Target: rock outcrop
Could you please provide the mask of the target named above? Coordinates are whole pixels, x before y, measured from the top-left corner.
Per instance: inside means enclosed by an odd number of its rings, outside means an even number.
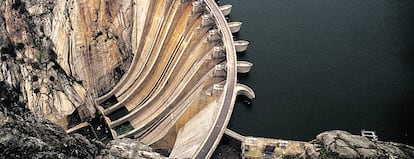
[[[373,141],[365,137],[357,135],[352,135],[351,133],[343,131],[336,130],[334,131],[330,131],[319,134],[311,143],[315,145],[315,146],[320,158],[384,158],[414,158],[414,147],[402,144],[390,142],[377,141]]]
[[[316,158],[314,159],[323,158],[348,159],[371,158],[385,158],[389,159],[404,158],[414,158],[414,147],[407,145],[393,142],[375,141],[363,136],[358,135],[354,135],[348,132],[339,130],[333,130],[331,131],[327,131],[317,135],[315,139],[309,142],[297,141],[288,141],[289,143],[286,147],[282,147],[282,149],[287,150],[282,153],[275,155],[284,158]],[[302,146],[293,146],[295,145],[304,145]],[[296,144],[290,144],[292,143],[298,143]]]
[[[26,62],[35,62],[42,63],[48,61],[47,57],[53,52],[54,59],[66,74],[82,84],[93,95],[99,95],[109,90],[116,83],[127,68],[129,64],[128,60],[132,59],[132,52],[135,47],[132,43],[136,37],[132,34],[134,30],[133,17],[138,15],[133,15],[134,7],[134,1],[119,0],[110,2],[101,0],[76,0],[64,1],[42,0],[38,1],[22,0],[2,0],[1,3],[0,19],[2,31],[2,39],[0,41],[3,48],[7,45],[15,46],[19,45],[16,59]]]
[[[57,55],[57,61],[62,68],[68,75],[73,77],[78,81],[82,81],[83,85],[94,95],[100,95],[110,90],[111,86],[114,86],[120,78],[123,71],[127,69],[129,62],[132,58],[132,44],[131,39],[136,39],[136,37],[132,36],[134,17],[133,13],[134,9],[133,1],[129,0],[103,1],[105,0],[71,0],[67,1],[56,1],[56,5],[53,9],[53,15],[50,20],[52,25],[48,26],[50,29],[50,37],[54,45],[54,49]]]
[[[155,152],[149,147],[136,140],[130,139],[124,139],[114,140],[105,146],[101,142],[90,139],[78,134],[69,135],[59,126],[31,112],[24,103],[19,102],[19,91],[7,86],[4,82],[0,82],[0,158],[63,158],[100,158],[104,159],[123,158],[166,158]]]
[[[8,85],[18,89],[22,92],[20,99],[28,104],[30,110],[66,128],[68,127],[67,116],[71,114],[77,109],[81,118],[85,119],[94,115],[95,111],[93,98],[111,89],[129,66],[136,40],[131,40],[135,31],[133,22],[134,2],[122,0],[111,2],[100,0],[87,1],[83,0],[60,1],[48,0],[33,1],[29,0],[0,0],[0,81],[4,81]]]
[[[59,126],[31,112],[24,103],[19,102],[19,95],[18,90],[6,86],[4,82],[0,82],[0,158],[68,158],[72,157],[79,158],[92,158],[98,154],[102,146],[99,146],[99,142],[92,142],[82,136],[77,134],[73,135],[69,135]]]

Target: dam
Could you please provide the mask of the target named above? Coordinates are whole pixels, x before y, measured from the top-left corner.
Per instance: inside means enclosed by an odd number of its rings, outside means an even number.
[[[310,18],[316,14],[305,14],[296,8],[330,8],[338,2],[344,10],[331,9],[316,13],[323,16],[333,13],[353,13],[355,8],[364,14],[374,6],[369,3],[362,2],[366,8],[340,1],[329,3],[278,1],[268,0],[266,4],[253,2],[241,5],[242,0],[223,5],[211,0],[156,0],[152,1],[136,0],[72,0],[62,1],[40,0],[5,0],[0,2],[0,88],[0,142],[0,158],[135,158],[140,157],[169,158],[239,158],[413,158],[414,148],[408,145],[379,141],[387,138],[382,132],[369,127],[358,136],[338,129],[321,133],[309,142],[265,137],[273,135],[283,136],[283,131],[272,132],[271,130],[288,130],[295,126],[310,128],[316,126],[308,121],[304,127],[296,119],[310,121],[310,112],[328,113],[335,117],[346,115],[346,124],[359,125],[345,113],[337,109],[330,103],[326,109],[317,109],[311,103],[324,99],[309,95],[288,99],[290,87],[273,87],[286,85],[283,80],[289,81],[297,87],[293,91],[303,92],[304,88],[301,82],[317,87],[317,95],[326,96],[318,83],[327,83],[326,78],[307,78],[315,75],[351,75],[336,69],[313,71],[303,70],[292,67],[292,60],[308,57],[302,67],[324,66],[335,53],[345,60],[333,60],[334,68],[343,68],[361,62],[366,66],[373,65],[364,57],[376,54],[378,45],[369,45],[373,54],[358,52],[353,45],[344,45],[336,29],[338,25],[329,25],[328,38],[315,33],[311,23],[326,27],[325,18]],[[401,36],[399,31],[379,41],[362,43],[354,38],[362,36],[357,32],[347,37],[360,45],[373,44],[407,38],[412,34]],[[314,42],[327,51],[329,46],[346,52],[317,51],[309,52],[291,52],[285,47],[308,50],[313,43],[292,43],[297,40]],[[246,83],[254,87],[258,97],[262,98],[267,96],[275,102],[267,101],[262,103],[242,98],[234,99],[239,95],[255,98],[253,90],[240,83]],[[272,135],[257,134],[254,138],[250,133],[237,128],[236,123],[245,129],[261,129]],[[368,26],[368,33],[378,33],[377,26],[384,29],[382,18]],[[382,95],[372,99],[386,98],[388,94],[399,94],[384,88],[394,87],[379,87]],[[398,76],[374,76],[370,73],[368,79],[396,80]],[[380,12],[380,17],[387,16],[391,23],[400,21],[383,13],[386,3],[375,12]],[[256,62],[255,69],[251,71],[252,63],[243,60],[258,61],[248,56],[264,58],[265,61]],[[399,55],[389,54],[386,59],[393,63],[401,60]],[[336,100],[344,94],[331,93],[327,98]],[[284,36],[298,33],[287,28],[299,26],[299,36]],[[341,87],[341,82],[353,78],[340,78],[332,84]],[[249,116],[241,115],[239,109],[250,109]],[[358,75],[364,75],[366,71],[360,71],[359,67],[352,67]],[[330,45],[331,38],[339,40],[340,45]],[[279,109],[294,111],[295,115],[286,114]],[[391,49],[398,53],[406,53],[410,50]],[[292,101],[285,107],[279,103],[284,100]],[[398,109],[392,105],[391,109],[408,113],[407,109]],[[328,60],[315,59],[315,52],[320,52],[321,58]],[[389,69],[397,75],[404,75],[397,69]],[[263,87],[273,90],[262,94]],[[241,107],[239,102],[245,102],[249,107]],[[385,84],[405,84],[397,81]],[[390,49],[403,45],[385,46]],[[295,132],[311,134],[308,130]],[[386,65],[371,68],[390,68]],[[349,95],[362,95],[345,91]],[[403,138],[411,139],[407,132]],[[381,118],[380,124],[388,122]],[[343,54],[355,49],[352,54]],[[268,8],[258,10],[256,6]],[[343,18],[332,18],[342,22]],[[257,49],[273,48],[269,51]],[[283,13],[264,14],[279,11]],[[268,124],[272,122],[282,122],[279,124]],[[409,73],[406,80],[412,79]],[[304,7],[295,7],[300,3]],[[404,7],[395,7],[398,11]],[[255,44],[248,48],[250,42]],[[290,74],[279,74],[284,71]],[[397,6],[405,6],[405,2]]]
[[[253,65],[248,61],[237,61],[237,52],[242,52],[246,50],[249,44],[246,40],[234,41],[232,35],[240,30],[242,22],[227,22],[225,17],[230,14],[232,6],[228,5],[218,6],[214,0],[156,0],[152,1],[140,0],[137,4],[142,9],[138,11],[140,16],[135,18],[140,29],[134,33],[140,38],[136,39],[138,46],[128,70],[111,90],[95,99],[96,107],[98,111],[103,117],[113,138],[121,138],[126,137],[135,138],[157,149],[168,150],[171,158],[209,158],[213,153],[225,131],[230,119],[237,94],[251,98],[255,97],[254,91],[247,86],[237,82],[237,73],[247,73]]]

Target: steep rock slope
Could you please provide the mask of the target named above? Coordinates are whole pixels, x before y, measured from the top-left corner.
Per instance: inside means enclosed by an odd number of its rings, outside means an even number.
[[[85,120],[96,113],[93,98],[111,89],[121,77],[130,64],[134,47],[131,43],[136,41],[133,35],[139,28],[134,29],[133,17],[138,16],[133,14],[136,7],[133,1],[120,0],[111,2],[100,0],[87,1],[83,0],[60,1],[46,0],[35,1],[25,0],[0,0],[0,67],[0,81],[4,81],[8,85],[18,89],[22,92],[21,100],[27,102],[29,109],[39,115],[51,120],[65,128],[68,128],[67,117],[77,109],[81,118]]]
[[[106,1],[102,0],[70,0],[68,1],[57,1],[53,11],[53,15],[51,18],[50,32],[50,37],[53,43],[57,56],[57,61],[66,73],[82,83],[93,95],[99,95],[109,90],[120,78],[120,74],[127,68],[128,60],[131,60],[132,47],[131,39],[137,39],[132,35],[133,25],[133,18],[138,15],[133,15],[134,8],[133,1],[127,0]]]

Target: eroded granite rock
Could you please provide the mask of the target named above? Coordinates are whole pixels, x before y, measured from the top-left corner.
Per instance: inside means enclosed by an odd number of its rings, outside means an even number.
[[[77,81],[82,81],[84,86],[94,95],[100,95],[109,90],[121,78],[117,75],[117,71],[125,71],[128,67],[129,62],[132,58],[132,51],[131,40],[132,32],[133,21],[134,2],[130,0],[119,0],[110,2],[102,0],[71,0],[67,1],[56,1],[56,5],[53,9],[53,15],[51,18],[50,37],[54,45],[54,50],[57,55],[57,61],[62,68],[68,75],[74,77]]]
[[[36,1],[26,0],[1,0],[0,5],[0,81],[4,81],[7,85],[18,89],[22,92],[19,100],[26,103],[31,111],[56,123],[65,128],[68,126],[67,116],[73,113],[76,109],[80,110],[81,118],[85,119],[93,116],[96,111],[93,103],[94,91],[86,91],[91,89],[82,84],[82,79],[76,79],[71,74],[67,74],[58,61],[60,55],[56,51],[57,46],[70,45],[67,43],[62,44],[54,43],[52,37],[53,31],[59,28],[53,28],[53,19],[57,16],[69,16],[58,13],[56,7],[61,3],[66,3],[65,1],[43,0]],[[114,80],[113,75],[106,75],[109,79]],[[79,69],[86,68],[81,65],[76,65]],[[67,35],[55,35],[65,37]],[[110,88],[109,84],[104,88]],[[93,74],[93,73],[86,71],[84,72]],[[79,59],[82,56],[77,55]]]
[[[59,126],[31,112],[24,103],[19,102],[19,94],[17,90],[7,86],[4,82],[0,82],[0,119],[1,123],[0,128],[0,158],[80,158],[92,158],[98,154],[100,149],[104,147],[99,142],[91,141],[82,136],[77,134],[73,135],[69,135]]]
[[[0,3],[0,25],[1,31],[0,48],[7,45],[18,46],[20,52],[16,52],[15,59],[27,62],[48,62],[49,52],[53,52],[54,60],[62,69],[67,75],[72,77],[77,81],[82,82],[82,85],[93,95],[99,95],[109,90],[121,78],[122,74],[128,67],[132,58],[132,52],[136,50],[136,45],[131,44],[138,38],[133,34],[136,25],[134,19],[137,15],[132,16],[137,8],[134,1],[126,0],[113,1],[109,3],[103,0],[75,0],[65,1],[43,0],[34,1],[30,0],[2,0]]]
[[[55,159],[59,158],[63,159],[70,158],[101,158],[105,159],[122,158],[130,159],[143,158],[153,158],[155,159],[166,158],[158,153],[154,152],[150,147],[143,144],[137,140],[131,139],[119,139],[111,141],[105,146],[101,142],[87,138],[79,134],[68,135],[61,127],[33,113],[28,109],[26,104],[19,102],[19,91],[11,87],[0,81],[0,158],[48,158]]]
[[[335,130],[321,133],[322,134],[317,135],[316,139],[311,142],[315,147],[319,153],[319,157],[332,158],[414,158],[414,147],[402,144],[390,142],[377,141],[373,141],[365,137],[358,135],[354,135],[345,131]]]

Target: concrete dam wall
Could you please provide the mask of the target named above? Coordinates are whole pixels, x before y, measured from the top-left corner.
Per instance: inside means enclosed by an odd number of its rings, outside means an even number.
[[[249,97],[254,97],[253,92],[245,86],[236,84],[237,66],[243,72],[247,72],[251,65],[247,62],[236,62],[236,49],[232,37],[232,31],[224,17],[231,10],[231,6],[227,5],[220,8],[214,1],[186,1],[172,0],[170,1],[143,1],[139,3],[143,9],[139,19],[136,23],[143,25],[141,32],[136,33],[140,39],[129,69],[111,91],[96,98],[100,112],[105,115],[105,120],[114,137],[131,137],[138,138],[143,142],[157,148],[172,150],[170,156],[180,158],[209,156],[217,145],[230,118],[235,98],[238,92],[253,95]]]
[[[70,3],[60,4],[61,10],[79,16],[79,18],[69,16],[57,20],[52,40],[57,43],[56,50],[58,57],[58,62],[66,72],[78,79],[95,98],[94,102],[98,113],[102,114],[106,125],[109,127],[112,137],[117,138],[129,137],[137,139],[156,148],[170,151],[170,157],[186,158],[210,156],[220,140],[229,121],[236,96],[242,94],[254,98],[254,92],[245,85],[237,84],[237,72],[246,73],[250,70],[251,63],[244,61],[237,62],[236,52],[242,52],[247,49],[248,41],[233,41],[232,33],[240,31],[241,22],[227,22],[225,16],[230,15],[231,5],[218,6],[215,1],[209,0],[202,1],[180,0],[136,0],[133,2],[121,1],[114,3],[106,3],[99,1],[74,1]],[[122,75],[114,77],[113,73],[123,71]],[[60,32],[64,32],[66,36],[58,36]],[[75,9],[67,6],[76,5]],[[107,49],[102,49],[102,45]]]

